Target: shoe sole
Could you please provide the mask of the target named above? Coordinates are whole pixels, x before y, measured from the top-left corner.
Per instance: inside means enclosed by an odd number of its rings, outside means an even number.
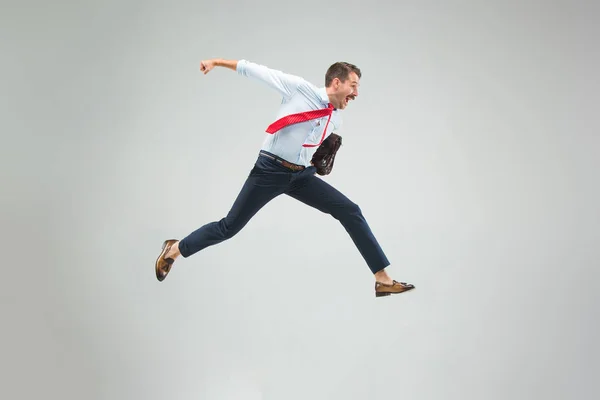
[[[163,259],[166,254],[167,241],[164,241],[162,247],[161,252],[156,260],[155,265],[155,271],[156,277],[158,281],[162,281],[166,278],[166,274],[161,278],[160,274],[159,273],[159,262]]]
[[[400,294],[408,292],[413,290],[416,288],[412,288],[399,292],[376,292],[375,295],[377,297],[385,297],[387,296]]]

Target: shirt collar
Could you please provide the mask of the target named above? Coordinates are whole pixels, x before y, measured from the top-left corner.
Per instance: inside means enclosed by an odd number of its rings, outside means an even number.
[[[326,89],[325,87],[320,87],[318,90],[318,95],[319,93],[322,102],[325,107],[329,104],[330,101],[327,94]]]

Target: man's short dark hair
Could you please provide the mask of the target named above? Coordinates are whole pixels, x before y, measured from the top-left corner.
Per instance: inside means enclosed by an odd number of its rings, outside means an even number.
[[[361,71],[357,66],[347,62],[336,62],[329,67],[326,73],[325,78],[325,86],[329,87],[335,77],[341,80],[339,81],[345,82],[348,78],[350,73],[353,72],[361,79]]]

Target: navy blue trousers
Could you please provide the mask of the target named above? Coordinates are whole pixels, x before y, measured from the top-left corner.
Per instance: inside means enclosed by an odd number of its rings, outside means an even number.
[[[316,168],[312,166],[300,171],[294,171],[282,165],[271,158],[259,155],[244,184],[227,215],[219,220],[207,223],[180,240],[179,249],[182,256],[186,258],[207,247],[221,243],[239,233],[256,213],[271,200],[280,195],[285,194],[329,215],[340,222],[351,238],[370,269],[374,273],[388,266],[389,262],[371,230],[358,205],[353,202],[343,194],[319,177],[315,176]]]

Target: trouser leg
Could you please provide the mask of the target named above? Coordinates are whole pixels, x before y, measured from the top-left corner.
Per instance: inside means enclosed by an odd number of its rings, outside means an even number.
[[[219,220],[210,222],[193,231],[179,242],[179,249],[182,257],[188,257],[209,246],[215,245],[231,238],[241,231],[255,214],[271,200],[284,192],[290,179],[283,174],[265,169],[255,165],[245,182],[227,215]]]
[[[390,263],[370,228],[359,206],[321,178],[312,175],[297,180],[286,194],[310,206],[330,215],[341,223],[353,241],[371,271],[375,273],[387,267]]]

